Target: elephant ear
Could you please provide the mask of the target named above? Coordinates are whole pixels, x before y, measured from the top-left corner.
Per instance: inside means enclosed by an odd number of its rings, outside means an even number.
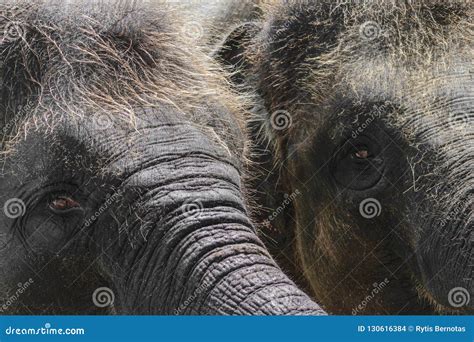
[[[286,182],[282,175],[278,156],[281,152],[277,146],[277,138],[273,134],[269,134],[269,130],[273,130],[273,117],[267,109],[257,82],[259,76],[253,65],[250,51],[253,39],[260,33],[261,28],[257,22],[247,22],[231,29],[219,46],[214,50],[213,55],[225,68],[229,70],[234,87],[239,91],[244,92],[252,98],[252,106],[249,110],[250,116],[247,121],[247,128],[250,136],[252,148],[251,152],[250,175],[247,180],[247,186],[251,192],[255,209],[252,217],[258,224],[260,236],[281,267],[289,274],[294,273],[295,266],[292,262],[294,253],[292,243],[294,239],[294,228],[293,211],[289,191],[285,186]]]
[[[259,24],[255,22],[246,22],[237,25],[228,30],[220,42],[215,47],[212,53],[212,56],[231,72],[233,84],[237,87],[242,87],[248,83],[248,72],[250,71],[251,67],[247,53],[249,45],[252,39],[260,30]]]

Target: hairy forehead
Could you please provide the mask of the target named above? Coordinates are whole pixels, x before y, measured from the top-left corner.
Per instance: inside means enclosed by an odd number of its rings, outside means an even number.
[[[431,60],[424,63],[415,63],[411,65],[399,64],[384,57],[369,59],[357,59],[340,67],[334,79],[333,87],[341,92],[347,91],[347,95],[356,99],[365,99],[370,102],[389,101],[402,104],[413,98],[419,103],[423,99],[428,102],[432,102],[437,98],[454,98],[469,94],[474,87],[472,75],[473,66],[472,59],[466,52],[458,51],[460,55],[452,56],[444,56],[439,59]]]
[[[81,109],[87,104],[97,107],[98,97],[101,92],[104,97],[115,97],[114,101],[119,111],[124,111],[116,102],[120,99],[126,100],[119,90],[127,88],[137,91],[140,80],[139,75],[152,74],[160,56],[156,53],[170,48],[166,40],[166,35],[168,14],[158,8],[152,11],[129,2],[103,1],[74,1],[66,2],[54,1],[5,1],[0,4],[0,31],[4,32],[4,37],[0,44],[0,77],[1,115],[5,117],[4,122],[12,122],[11,118],[30,114],[34,111],[75,112],[74,105],[76,101],[82,103]]]
[[[53,0],[35,0],[31,1],[19,0],[4,0],[0,2],[0,9],[3,21],[10,21],[14,19],[22,20],[32,25],[37,24],[37,25],[49,23],[58,27],[65,26],[70,28],[74,26],[78,27],[87,26],[91,21],[95,21],[96,25],[100,25],[105,28],[120,25],[121,21],[130,18],[136,19],[132,22],[127,22],[128,27],[144,28],[147,12],[158,18],[157,19],[163,20],[171,15],[174,7],[161,2],[136,1],[128,0],[92,0],[88,1],[84,0],[67,1]],[[85,22],[79,19],[88,19]],[[171,21],[165,21],[164,23],[171,23]]]
[[[213,122],[213,127],[234,119],[241,110],[240,99],[231,92],[217,65],[199,48],[191,35],[183,34],[182,25],[187,17],[179,5],[153,1],[91,1],[83,0],[62,2],[58,0],[0,1],[0,32],[12,30],[13,35],[0,43],[0,136],[15,136],[26,120],[34,125],[38,116],[50,118],[80,116],[91,120],[103,114],[122,124],[134,125],[138,115],[149,117],[139,108],[164,108],[168,105],[178,112],[182,120],[187,120],[200,127],[206,127]],[[233,132],[225,138],[230,141],[235,136]],[[226,133],[237,127],[225,129]]]
[[[146,40],[146,36],[152,36],[156,39],[158,33],[165,35],[173,32],[180,21],[170,6],[162,6],[133,1],[118,1],[114,0],[98,1],[61,1],[55,0],[41,1],[5,1],[0,3],[0,29],[5,36],[1,43],[2,50],[9,52],[13,49],[19,50],[21,48],[23,53],[37,49],[41,47],[48,52],[49,56],[61,55],[63,62],[69,56],[80,55],[82,50],[71,48],[82,46],[86,48],[92,45],[99,45],[113,47],[113,42],[117,43],[116,47],[118,51],[120,44],[134,43],[138,44]]]
[[[446,1],[442,0],[437,0],[410,2],[398,2],[389,0],[369,1],[327,1],[323,0],[315,2],[301,1],[276,1],[267,6],[265,19],[268,24],[266,28],[267,37],[276,41],[286,36],[289,39],[301,37],[305,35],[320,36],[325,42],[333,44],[347,36],[353,29],[358,32],[366,35],[361,38],[372,39],[376,43],[382,42],[387,50],[418,44],[422,41],[433,43],[439,42],[446,39],[456,31],[464,35],[472,22],[473,9],[469,1],[461,0]],[[372,32],[359,32],[366,28],[379,30],[368,37]],[[367,28],[366,23],[374,24]],[[418,37],[415,42],[413,34]]]
[[[355,101],[363,97],[369,102],[392,100],[402,101],[409,89],[427,93],[434,97],[458,92],[460,84],[473,83],[468,74],[472,68],[472,7],[465,1],[394,2],[390,1],[320,1],[316,3],[298,2],[273,4],[268,8],[266,23],[257,41],[259,46],[253,45],[259,61],[268,70],[262,79],[268,79],[274,86],[274,94],[292,94],[286,101],[299,102],[302,96],[310,97],[312,103],[323,103],[335,91],[344,92]]]

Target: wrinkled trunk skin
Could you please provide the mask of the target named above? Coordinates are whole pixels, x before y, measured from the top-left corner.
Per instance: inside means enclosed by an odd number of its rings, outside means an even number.
[[[428,297],[441,305],[440,312],[455,309],[460,313],[472,314],[474,310],[474,302],[471,297],[473,288],[473,263],[474,249],[473,238],[474,224],[472,210],[473,206],[472,187],[472,164],[469,156],[459,152],[462,148],[457,148],[458,155],[447,162],[443,172],[433,172],[437,177],[434,184],[443,184],[435,187],[437,196],[433,196],[434,191],[426,192],[434,198],[444,199],[431,204],[429,208],[424,209],[428,214],[420,224],[421,229],[420,236],[416,243],[418,252],[417,259],[423,283],[427,290]],[[441,177],[452,180],[448,184],[443,183]]]
[[[123,158],[112,165],[126,175],[122,187],[126,197],[133,201],[132,215],[119,210],[113,215],[120,226],[111,229],[121,233],[119,242],[109,247],[113,257],[103,259],[102,263],[109,274],[116,292],[115,312],[128,314],[259,315],[321,315],[325,312],[299,289],[294,284],[277,266],[264,247],[247,215],[242,193],[238,162],[226,148],[222,148],[194,126],[175,122],[171,124],[139,128],[140,134],[136,141],[139,145],[140,159],[148,161],[145,168],[142,163],[130,160],[134,147],[128,146]]]

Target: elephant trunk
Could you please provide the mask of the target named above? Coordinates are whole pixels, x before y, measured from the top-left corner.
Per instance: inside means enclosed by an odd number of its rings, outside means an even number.
[[[177,312],[181,311],[191,314],[257,314],[261,315],[286,314],[323,314],[320,308],[314,303],[291,282],[276,265],[267,252],[251,226],[242,213],[234,212],[235,217],[239,223],[226,223],[219,226],[208,226],[204,228],[208,235],[217,233],[217,241],[209,240],[207,244],[196,241],[194,248],[201,251],[189,263],[192,276],[191,284],[196,284],[187,289],[179,304]],[[195,296],[197,305],[190,306],[187,301]]]
[[[225,213],[216,208],[214,212],[210,210],[208,218],[202,218],[209,223],[191,231],[186,240],[189,242],[177,247],[179,257],[175,258],[179,263],[174,262],[168,267],[168,271],[174,273],[171,288],[182,289],[174,300],[174,314],[250,314],[254,315],[293,314],[323,314],[320,308],[314,303],[291,282],[275,264],[256,235],[255,231],[243,214],[236,209],[227,209]]]
[[[187,125],[154,127],[150,135],[140,137],[140,141],[146,141],[148,146],[140,145],[140,156],[149,161],[146,168],[141,164],[134,170],[130,161],[122,161],[119,165],[127,165],[126,169],[133,172],[127,176],[122,187],[128,200],[133,202],[131,214],[116,209],[115,220],[121,222],[119,242],[114,246],[116,265],[108,273],[113,274],[117,294],[114,308],[120,313],[147,314],[245,314],[302,314],[321,315],[325,312],[306,295],[280,270],[259,239],[248,217],[242,193],[241,178],[237,158],[227,149],[221,147],[201,132]]]
[[[127,293],[136,293],[140,294],[133,306],[139,313],[156,314],[261,314],[323,314],[324,312],[293,284],[274,262],[257,236],[256,232],[247,216],[245,207],[239,195],[240,191],[238,183],[232,182],[230,178],[238,179],[238,174],[231,165],[212,165],[213,171],[205,172],[198,178],[193,178],[192,191],[181,190],[168,193],[165,200],[160,193],[154,195],[152,202],[160,203],[160,207],[155,210],[162,215],[149,233],[148,241],[160,241],[155,248],[145,248],[145,252],[134,265],[132,284],[138,284],[140,288],[128,289]],[[215,174],[219,167],[221,171],[219,175]]]

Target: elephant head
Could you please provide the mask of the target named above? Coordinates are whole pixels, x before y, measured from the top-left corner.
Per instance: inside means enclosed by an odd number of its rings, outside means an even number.
[[[260,146],[258,166],[267,169],[255,187],[263,188],[262,201],[271,209],[265,222],[267,241],[284,267],[313,292],[313,296],[330,312],[361,314],[454,312],[473,313],[473,267],[473,140],[472,15],[472,6],[463,1],[437,1],[413,3],[367,2],[336,2],[295,3],[278,1],[264,7],[265,14],[261,20],[243,24],[229,35],[228,46],[219,56],[240,68],[236,82],[245,81],[260,103],[250,125]]]
[[[135,314],[323,314],[322,310],[292,283],[275,264],[260,241],[248,216],[244,190],[241,181],[246,141],[239,98],[230,90],[218,68],[193,45],[192,36],[181,29],[179,14],[165,6],[112,3],[43,1],[23,2],[12,1],[0,5],[0,27],[5,34],[0,46],[1,109],[2,133],[0,192],[0,310],[8,314],[81,314],[102,313]]]

